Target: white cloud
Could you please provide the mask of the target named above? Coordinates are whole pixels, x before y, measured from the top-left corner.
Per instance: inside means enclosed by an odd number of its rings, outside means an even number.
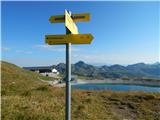
[[[20,50],[15,50],[17,51],[13,51],[13,52],[25,54],[32,54],[32,51],[28,51]],[[2,47],[2,49],[1,47],[2,51],[10,51],[11,49],[7,47]]]
[[[61,47],[63,46],[55,46],[47,45],[43,44],[45,45],[36,45],[33,47],[38,48],[43,50],[52,51],[56,51],[61,52],[65,51],[65,46]],[[71,47],[71,50],[75,52],[76,50],[76,52],[81,50],[79,48]]]
[[[50,58],[52,59],[40,58],[42,59],[29,57],[24,56],[26,57],[22,57],[8,58],[2,58],[3,61],[7,61],[11,63],[13,63],[17,65],[22,67],[27,66],[25,67],[29,66],[27,67],[32,66],[43,66],[56,65],[62,62],[63,64],[65,61],[66,60],[62,58],[64,57]]]
[[[62,48],[48,45],[35,45],[35,48],[38,48],[44,50],[53,51],[57,51],[62,52],[60,51],[65,51],[65,48]]]
[[[32,54],[32,51],[29,51],[17,50],[16,53],[28,54]]]
[[[6,47],[2,47],[2,51],[10,51],[10,48]]]

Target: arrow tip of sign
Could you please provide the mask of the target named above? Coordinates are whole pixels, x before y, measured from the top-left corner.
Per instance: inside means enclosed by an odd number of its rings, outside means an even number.
[[[95,36],[91,35],[92,36],[92,40],[95,38],[93,37]]]
[[[90,36],[93,41],[94,37],[92,34],[91,34],[88,35]]]
[[[52,15],[49,19],[50,22],[52,22],[51,19],[52,19]]]

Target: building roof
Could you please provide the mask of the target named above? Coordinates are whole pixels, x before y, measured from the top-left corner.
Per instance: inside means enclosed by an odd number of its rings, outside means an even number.
[[[24,69],[31,70],[51,70],[55,68],[52,66],[36,66],[34,67],[23,67]]]

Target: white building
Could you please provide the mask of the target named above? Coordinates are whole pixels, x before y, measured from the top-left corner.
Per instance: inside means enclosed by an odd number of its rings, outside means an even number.
[[[35,67],[22,67],[25,69],[39,73],[43,75],[43,76],[56,77],[59,73],[57,69],[52,66],[39,66]]]

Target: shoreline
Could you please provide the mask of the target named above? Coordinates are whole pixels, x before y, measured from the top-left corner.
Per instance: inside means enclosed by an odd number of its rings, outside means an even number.
[[[109,84],[117,84],[132,85],[136,85],[145,86],[156,87],[160,87],[160,81],[154,81],[140,80],[123,80],[119,79],[115,80],[108,79],[102,80],[84,80],[80,79],[75,83],[72,84],[106,84],[104,83]]]
[[[110,79],[98,80],[90,80],[78,79],[76,82],[74,81],[71,82],[71,85],[84,84],[113,84],[118,85],[116,84],[123,85],[137,85],[141,86],[156,87],[160,87],[160,80],[156,81],[158,80],[154,81],[140,80],[124,80],[120,79],[114,80]],[[49,84],[53,86],[60,87],[65,87],[65,82],[61,83],[58,83],[60,82],[53,80],[55,81],[47,81],[40,79],[41,81]]]

